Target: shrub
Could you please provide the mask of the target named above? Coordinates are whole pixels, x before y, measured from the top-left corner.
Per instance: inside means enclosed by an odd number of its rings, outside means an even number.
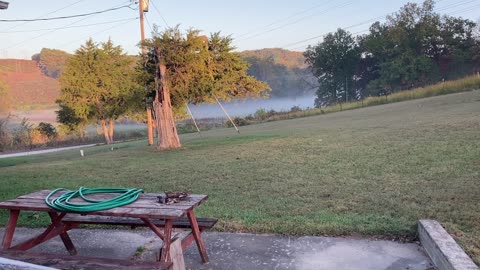
[[[198,132],[196,128],[193,124],[184,124],[182,125],[177,125],[177,131],[179,134],[183,134],[192,133]]]
[[[15,148],[30,147],[31,149],[32,145],[31,136],[30,137],[31,133],[33,126],[33,125],[28,122],[28,119],[24,118],[23,118],[20,124],[17,128],[14,129],[12,136],[12,146]]]
[[[236,126],[243,126],[248,125],[251,123],[244,118],[240,117],[236,117],[233,119],[233,123],[234,122]],[[233,127],[232,123],[229,121],[226,122],[227,127]]]
[[[9,121],[10,116],[4,119],[0,119],[0,152],[7,150],[8,146],[9,146],[11,141],[10,134],[7,128],[7,125]]]
[[[41,122],[37,125],[39,126],[35,129],[37,130],[43,135],[47,137],[48,139],[52,139],[56,137],[57,135],[57,131],[55,127],[51,124],[49,123]]]
[[[249,121],[251,121],[255,119],[256,118],[252,115],[250,114],[246,116],[245,119]]]
[[[268,117],[268,113],[267,112],[265,109],[261,108],[262,109],[258,109],[254,114],[254,117],[259,120],[264,120]]]
[[[302,111],[301,107],[297,106],[296,104],[295,106],[291,107],[290,112],[297,112]]]
[[[30,132],[29,136],[30,140],[30,144],[33,146],[34,145],[42,145],[46,144],[49,140],[49,137],[46,135],[42,133],[42,131],[37,128],[38,129],[32,129]]]
[[[279,113],[273,109],[272,109],[267,112],[267,116],[270,117],[275,115]]]

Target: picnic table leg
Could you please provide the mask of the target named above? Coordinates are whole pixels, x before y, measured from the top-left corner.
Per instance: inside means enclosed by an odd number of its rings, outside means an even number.
[[[173,220],[169,219],[166,219],[165,223],[164,232],[164,240],[163,238],[164,243],[162,248],[161,251],[160,262],[167,262],[171,260],[170,253],[171,237],[173,225]]]
[[[45,230],[45,231],[38,235],[30,239],[11,247],[11,249],[25,251],[30,249],[59,235],[75,227],[75,226],[66,225],[61,222],[61,220],[65,215],[67,213],[62,213],[56,218],[51,223]]]
[[[77,253],[77,251],[71,239],[66,231],[60,233],[60,237],[70,255],[76,255]],[[59,214],[50,212],[48,213],[53,224],[61,224],[59,218]]]
[[[14,233],[17,223],[20,210],[10,210],[9,220],[8,221],[6,225],[3,239],[2,244],[2,249],[6,250],[6,249],[10,248],[13,238]]]
[[[202,259],[203,263],[207,263],[209,260],[206,250],[206,249],[198,224],[196,217],[193,211],[193,209],[187,211],[187,216],[189,220],[190,224],[192,228],[192,233],[196,242],[199,251]]]

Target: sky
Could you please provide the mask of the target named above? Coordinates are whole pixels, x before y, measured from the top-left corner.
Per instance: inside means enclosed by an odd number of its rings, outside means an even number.
[[[161,30],[165,27],[179,25],[182,29],[195,28],[206,34],[219,31],[224,35],[232,35],[233,44],[239,51],[266,48],[283,48],[302,52],[308,45],[314,45],[321,41],[323,35],[336,29],[349,27],[348,32],[362,35],[375,20],[383,21],[385,15],[396,11],[408,2],[420,3],[423,1],[411,0],[283,0],[243,0],[239,1],[219,0],[193,1],[195,0],[173,1],[150,0],[149,10],[146,16],[145,31],[148,39],[151,35],[151,29],[156,24]],[[0,58],[30,59],[32,55],[44,48],[60,49],[72,53],[90,37],[96,42],[104,42],[110,38],[115,44],[121,45],[128,54],[139,54],[140,30],[138,4],[132,1],[122,0],[2,0],[10,3],[8,9],[0,11],[0,20],[15,19],[33,19],[84,14],[119,7],[123,8],[104,13],[68,19],[30,22],[0,22]],[[437,0],[436,9],[439,13],[466,18],[476,21],[480,20],[480,0]]]

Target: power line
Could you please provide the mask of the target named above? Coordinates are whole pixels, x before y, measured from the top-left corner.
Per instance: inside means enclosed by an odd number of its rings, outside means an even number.
[[[81,2],[86,1],[84,0],[81,0],[77,1],[61,8],[55,10],[42,15],[36,18],[41,18],[48,15],[53,14],[57,12],[68,8]],[[18,27],[29,23],[30,22],[25,22],[14,26],[8,29],[11,30]]]
[[[129,19],[124,22],[117,24],[113,26],[99,31],[92,34],[90,34],[79,39],[76,39],[67,43],[62,44],[57,47],[63,47],[72,43],[76,42],[76,41],[85,39],[96,35],[107,31],[113,29],[131,22],[131,21],[139,19],[137,18],[132,18],[134,19]]]
[[[473,2],[478,1],[476,0],[461,0],[439,8],[434,10],[435,12],[447,10],[452,8]],[[367,20],[363,22],[352,25],[342,28],[342,29],[346,30],[352,28],[369,23],[373,21],[377,21],[379,19],[383,19],[390,15],[394,14],[397,12],[393,12],[382,16],[381,16]],[[305,39],[295,42],[287,44],[288,45],[279,46],[280,48],[284,48],[289,47],[309,41],[319,38],[325,37],[328,34],[322,34],[309,38]],[[352,34],[357,34],[369,31],[369,29],[365,29],[367,30],[362,30]],[[439,1],[437,1],[437,3],[443,1],[443,0]],[[295,48],[299,48],[301,47],[297,47]]]
[[[355,1],[351,0],[350,0],[324,10],[322,10],[322,12],[302,17],[292,22],[287,23],[260,33],[249,36],[243,39],[238,40],[240,41],[247,40],[267,33],[275,31],[280,29],[297,23],[303,20],[311,17],[327,13],[331,10],[338,8],[341,8],[349,5],[353,3]]]
[[[2,50],[6,50],[25,43],[30,41],[44,36],[62,29],[66,27],[68,27],[77,23],[85,20],[89,18],[89,16],[93,16],[92,17],[97,15],[99,14],[94,14],[87,16],[75,21],[68,24],[64,26],[59,28],[60,29],[55,29],[39,35],[32,38],[30,38],[14,44],[8,47],[2,48]],[[122,4],[130,2],[129,0],[126,1],[122,3]],[[116,8],[115,6],[110,9]]]
[[[247,36],[251,34],[256,32],[261,31],[261,29],[267,28],[274,25],[285,21],[295,17],[302,14],[310,12],[315,9],[319,7],[334,1],[335,0],[329,0],[329,1],[316,5],[304,10],[293,14],[287,17],[274,21],[271,23],[262,27],[259,30],[258,28],[252,31],[247,32],[236,36],[236,38],[240,38],[244,36]]]
[[[44,21],[55,20],[64,19],[68,19],[72,18],[89,16],[108,12],[113,11],[124,8],[130,8],[130,5],[126,5],[118,7],[89,13],[81,14],[67,16],[53,17],[47,18],[27,19],[12,19],[14,20],[8,19],[0,19],[0,22],[23,22]]]
[[[449,13],[449,15],[460,13],[462,13],[466,11],[472,11],[472,9],[480,7],[480,4],[479,4],[469,7],[459,10]]]
[[[450,9],[455,7],[460,6],[473,2],[477,1],[475,0],[462,0],[464,1],[459,1],[439,8],[435,10],[437,12]]]
[[[364,21],[359,23],[342,28],[342,29],[346,30],[352,28],[369,23],[385,18],[385,17],[389,15],[384,15],[386,16],[381,16]],[[316,36],[299,41],[282,46],[281,47],[281,48],[288,47],[309,41],[322,37],[323,37],[327,34],[322,34],[317,36]]]
[[[476,8],[480,8],[480,4],[476,4],[476,5],[471,6],[458,10],[447,13],[444,14],[447,15],[451,15],[465,12],[466,11],[471,11],[475,9]],[[449,9],[445,7],[451,7],[449,8],[460,6],[455,4],[459,3],[457,1],[456,3],[445,6],[440,9],[435,10],[436,12]],[[363,30],[352,33],[352,35],[355,35],[370,31],[370,29],[366,29],[364,30]],[[295,50],[304,49],[304,46],[299,46],[292,49]],[[320,36],[317,36],[317,38],[319,37],[326,36],[324,35]],[[473,2],[475,1],[468,1],[468,3]],[[437,3],[442,1],[444,0],[439,0],[441,1],[437,1]],[[465,2],[463,1],[458,1],[461,2]],[[301,43],[303,42],[299,42],[297,43]]]
[[[152,33],[153,33],[153,29],[149,21],[147,16],[146,15],[145,13],[144,16],[144,17],[146,21],[148,26]]]
[[[169,24],[167,22],[160,12],[159,10],[154,3],[154,1],[150,1],[150,3],[154,8],[159,15],[162,20],[165,24],[166,26],[170,28]]]
[[[118,20],[103,22],[88,24],[73,26],[66,27],[48,28],[38,29],[32,30],[28,30],[8,31],[0,31],[0,33],[5,34],[12,33],[16,33],[35,32],[45,31],[54,30],[59,30],[75,28],[79,28],[93,26],[108,24],[125,21],[128,20],[136,19],[139,17],[134,17],[136,18],[133,18]]]

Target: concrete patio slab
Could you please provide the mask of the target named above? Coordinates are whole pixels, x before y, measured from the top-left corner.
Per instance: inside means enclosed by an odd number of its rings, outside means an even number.
[[[207,264],[202,264],[196,246],[192,245],[184,254],[187,269],[211,270],[222,269],[234,270],[239,269],[257,269],[334,270],[344,269],[361,270],[426,270],[434,269],[430,260],[421,246],[413,243],[406,244],[389,241],[376,241],[364,239],[357,239],[307,236],[303,237],[286,237],[274,235],[265,235],[210,232],[203,235],[211,261]],[[130,258],[150,260],[155,258],[162,243],[151,231],[142,229],[126,230],[76,229],[69,233],[78,250],[79,255],[113,258]],[[57,237],[33,249],[40,252],[67,254],[61,240]],[[19,242],[42,230],[36,229],[20,228],[15,232],[14,243]],[[1,229],[0,234],[4,235]]]

